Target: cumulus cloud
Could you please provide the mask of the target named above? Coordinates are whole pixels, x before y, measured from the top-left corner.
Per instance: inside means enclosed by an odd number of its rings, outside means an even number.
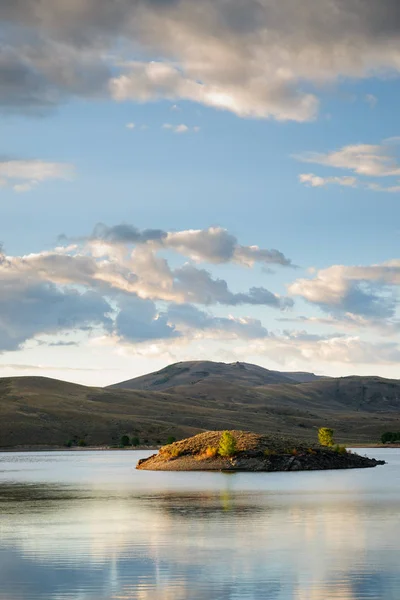
[[[140,0],[102,0],[73,3],[69,0],[16,0],[0,4],[0,19],[8,25],[0,54],[0,105],[9,110],[41,110],[53,106],[71,96],[102,96],[109,94],[117,100],[147,101],[167,98],[175,103],[187,100],[230,111],[240,116],[302,121],[313,119],[318,111],[317,91],[322,83],[335,81],[345,77],[360,78],[399,73],[400,43],[397,3],[392,0],[364,0],[361,12],[359,0],[306,0],[300,4],[294,0],[203,0],[201,12],[197,0]]]
[[[95,228],[93,235],[53,249],[23,256],[8,256],[0,250],[0,352],[17,349],[28,340],[44,334],[53,334],[94,328],[124,343],[140,344],[154,340],[164,340],[195,336],[214,337],[218,333],[230,337],[254,338],[269,335],[259,321],[248,317],[216,317],[199,309],[197,305],[209,306],[216,305],[228,306],[255,305],[285,310],[293,305],[292,299],[272,292],[262,286],[252,287],[246,291],[232,291],[226,281],[190,262],[173,267],[159,252],[166,249],[176,249],[180,253],[194,254],[198,261],[213,258],[213,262],[242,262],[235,258],[237,252],[244,252],[247,263],[257,259],[281,261],[282,257],[255,247],[240,247],[235,237],[222,230],[189,231],[173,234],[155,229],[139,230],[127,224],[110,228],[100,225]]]
[[[14,275],[4,276],[3,273],[0,277],[1,282],[0,291],[0,352],[18,349],[29,339],[41,334],[55,334],[71,330],[87,330],[92,327],[99,326],[107,329],[112,324],[109,315],[112,309],[106,300],[99,294],[90,290],[81,293],[73,289],[66,288],[61,290],[50,282],[45,282],[32,278],[20,279]]]
[[[337,265],[318,271],[315,277],[308,279],[300,278],[289,286],[289,293],[295,296],[301,296],[310,303],[317,305],[325,311],[342,317],[347,314],[364,316],[369,319],[390,319],[394,317],[398,303],[398,298],[394,291],[400,284],[400,260],[393,260],[382,264],[367,266],[351,266]]]
[[[49,180],[60,179],[66,180],[71,179],[74,175],[74,168],[71,164],[48,162],[41,160],[3,160],[0,160],[0,180],[4,186],[10,186],[15,192],[24,192],[29,191],[38,184]]]
[[[176,232],[171,232],[155,229],[141,231],[134,226],[125,224],[109,227],[103,224],[98,224],[89,239],[93,241],[99,240],[105,242],[115,244],[141,244],[152,242],[153,247],[163,248],[173,250],[187,257],[196,262],[223,263],[232,262],[251,267],[256,263],[291,266],[291,260],[278,250],[274,249],[263,249],[255,245],[249,246],[240,245],[236,237],[221,227],[211,227],[200,230],[184,230]]]
[[[251,339],[268,337],[269,333],[259,320],[246,317],[239,318],[229,317],[216,317],[189,304],[171,304],[168,309],[167,313],[168,319],[176,325],[183,329],[186,333],[194,330],[198,338],[198,332],[205,332],[208,338],[210,336],[210,332],[214,332],[218,339],[229,337]]]
[[[329,177],[321,177],[310,173],[308,174],[300,174],[299,177],[300,182],[305,184],[311,187],[324,187],[331,184],[343,186],[348,187],[356,187],[357,183],[357,178],[349,176],[337,177],[333,176]]]

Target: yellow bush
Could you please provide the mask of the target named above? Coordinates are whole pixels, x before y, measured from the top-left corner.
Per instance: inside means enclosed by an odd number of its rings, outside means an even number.
[[[208,458],[212,458],[216,457],[218,453],[218,449],[216,447],[208,446],[205,452],[205,457]]]
[[[164,456],[166,459],[176,458],[182,454],[182,451],[176,446],[172,445],[168,445],[160,449],[160,454]]]

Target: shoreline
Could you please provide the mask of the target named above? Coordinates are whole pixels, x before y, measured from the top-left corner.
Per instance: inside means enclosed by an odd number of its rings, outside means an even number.
[[[77,446],[69,448],[64,446],[53,446],[39,445],[37,446],[31,445],[25,446],[16,446],[0,447],[0,453],[13,452],[58,452],[63,451],[67,452],[104,451],[158,451],[162,446],[158,445],[150,446],[145,446],[141,445],[133,447],[133,446],[126,447],[100,446],[89,446],[79,447]],[[392,444],[355,444],[349,443],[344,445],[348,448],[360,449],[367,448],[400,449],[400,443]]]
[[[95,446],[73,447],[69,448],[64,446],[48,446],[43,445],[39,446],[24,446],[0,447],[0,453],[13,452],[64,452],[74,452],[97,451],[101,452],[106,451],[158,451],[161,446],[147,446],[125,447],[99,446]]]

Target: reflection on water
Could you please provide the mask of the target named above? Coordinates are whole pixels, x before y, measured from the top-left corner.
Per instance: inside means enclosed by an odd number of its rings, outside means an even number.
[[[400,600],[400,521],[400,452],[396,450],[373,450],[373,455],[385,458],[390,464],[374,469],[347,471],[224,475],[220,473],[163,473],[135,471],[134,466],[143,452],[0,453],[0,600],[227,600],[273,599],[281,600]]]

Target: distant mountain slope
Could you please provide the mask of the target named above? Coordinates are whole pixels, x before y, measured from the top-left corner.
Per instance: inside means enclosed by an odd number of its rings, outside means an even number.
[[[326,377],[320,376],[318,376],[313,373],[305,372],[281,372],[277,371],[276,373],[278,373],[296,382],[297,383],[305,383],[314,381],[325,378]]]
[[[172,364],[159,371],[109,386],[110,389],[121,388],[159,391],[182,385],[195,384],[204,381],[215,384],[225,382],[253,387],[268,384],[293,383],[294,378],[276,371],[272,371],[256,365],[240,362],[227,364],[222,362],[202,361],[189,361]]]
[[[216,374],[199,377],[199,368],[205,370],[210,363],[190,363],[198,379],[159,391],[88,387],[41,377],[0,378],[0,447],[20,445],[61,445],[70,439],[83,439],[89,444],[116,444],[123,434],[136,435],[152,444],[164,443],[170,434],[180,439],[205,430],[237,429],[263,433],[277,433],[281,435],[315,441],[319,426],[334,427],[337,441],[359,443],[376,441],[384,431],[400,431],[400,381],[372,377],[325,378],[305,383],[265,383],[256,386],[255,381],[268,379],[269,371],[253,369],[247,364],[244,369],[232,366],[232,374],[244,372],[250,384],[238,383],[238,377],[228,381]],[[179,383],[186,378],[176,373],[170,380]]]

